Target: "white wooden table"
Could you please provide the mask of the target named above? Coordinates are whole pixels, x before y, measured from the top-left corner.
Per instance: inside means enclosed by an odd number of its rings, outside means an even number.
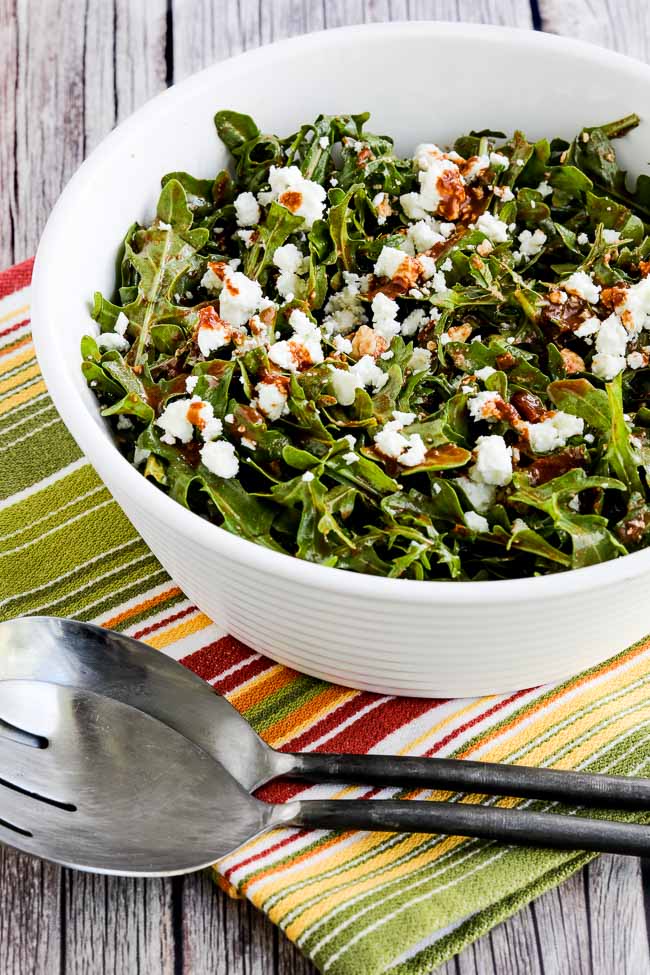
[[[594,41],[646,60],[650,57],[650,2],[643,0],[358,0],[0,0],[0,267],[32,255],[46,219],[63,185],[85,156],[112,127],[159,90],[214,61],[288,35],[365,20],[432,19],[477,21],[553,31]],[[0,849],[0,975],[262,975],[303,975],[314,971],[262,916],[245,904],[231,903],[206,876],[193,876],[166,881],[139,881],[84,876]],[[439,971],[459,975],[643,975],[650,972],[647,924],[650,919],[650,866],[633,859],[602,857],[562,886],[539,899]]]

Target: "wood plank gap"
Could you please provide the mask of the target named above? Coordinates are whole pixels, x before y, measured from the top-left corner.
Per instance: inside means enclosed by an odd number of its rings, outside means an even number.
[[[650,946],[650,858],[642,858],[640,862],[644,909],[646,928],[646,932]]]
[[[174,34],[173,11],[173,0],[167,0],[166,7],[166,11],[165,26],[166,30],[165,35],[165,81],[167,88],[174,83]]]
[[[174,969],[174,975],[183,975],[184,971],[184,925],[183,921],[184,903],[184,890],[185,878],[181,876],[171,878],[171,925],[173,941],[174,957],[173,963]]]
[[[530,4],[532,21],[532,26],[534,30],[541,31],[543,30],[543,23],[538,0],[529,0]]]

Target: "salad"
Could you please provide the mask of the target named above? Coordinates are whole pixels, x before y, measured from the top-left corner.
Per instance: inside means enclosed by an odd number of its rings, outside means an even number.
[[[96,293],[92,315],[99,329],[82,340],[82,368],[124,455],[158,488],[199,515],[252,542],[323,565],[379,575],[424,580],[484,580],[523,577],[589,566],[641,548],[650,542],[650,334],[650,176],[641,175],[633,187],[618,166],[613,141],[640,123],[637,115],[582,130],[572,142],[484,130],[460,136],[451,149],[424,142],[406,159],[396,153],[391,138],[366,131],[367,114],[322,116],[285,138],[262,133],[250,116],[222,110],[215,117],[217,133],[232,155],[232,169],[203,180],[180,171],[164,175],[156,215],[150,225],[132,224],[125,236],[112,300]]]

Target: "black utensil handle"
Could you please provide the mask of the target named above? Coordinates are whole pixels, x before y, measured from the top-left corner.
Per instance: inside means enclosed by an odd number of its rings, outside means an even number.
[[[642,857],[650,854],[650,826],[591,819],[556,814],[454,803],[392,800],[315,800],[299,802],[299,811],[291,824],[306,827],[328,829],[357,829],[383,832],[436,833],[498,840],[508,844],[525,845],[581,851],[604,852]]]
[[[482,794],[558,800],[565,802],[608,808],[650,811],[650,779],[591,774],[578,771],[563,771],[522,766],[461,760],[421,757],[369,755],[343,755],[316,753],[303,753],[295,756],[296,764],[291,774],[305,780],[316,782],[331,781],[440,789]]]

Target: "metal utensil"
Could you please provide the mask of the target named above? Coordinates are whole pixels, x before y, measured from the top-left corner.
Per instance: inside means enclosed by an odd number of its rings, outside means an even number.
[[[87,690],[30,680],[0,681],[0,719],[12,736],[0,735],[0,840],[37,856],[83,870],[147,876],[189,872],[208,865],[265,830],[280,825],[334,829],[353,828],[387,831],[450,833],[500,839],[516,843],[641,855],[650,853],[650,830],[642,826],[525,811],[449,803],[390,800],[293,801],[284,805],[265,804],[252,796],[212,757],[166,724],[138,709]]]
[[[332,781],[443,789],[468,792],[566,801],[582,805],[650,811],[650,780],[450,759],[376,755],[294,754],[278,752],[267,745],[229,703],[200,678],[159,651],[129,637],[90,624],[51,617],[27,617],[0,623],[0,680],[23,678],[41,680],[90,690],[143,710],[181,733],[222,764],[248,792],[282,774],[313,782]]]

